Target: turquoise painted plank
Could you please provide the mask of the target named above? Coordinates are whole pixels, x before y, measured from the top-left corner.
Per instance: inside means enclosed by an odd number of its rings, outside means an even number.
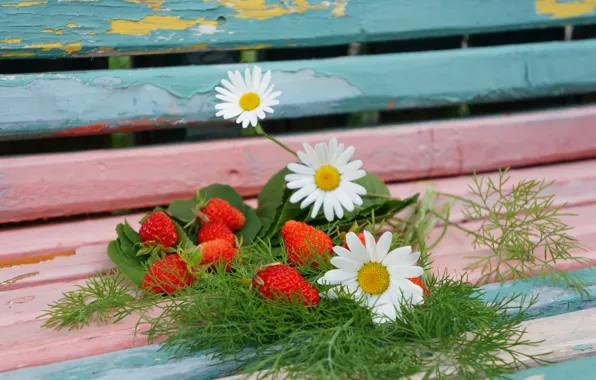
[[[570,379],[577,380],[593,380],[596,376],[596,357],[595,356],[553,364],[547,366],[534,368],[521,371],[509,376],[513,380],[566,380]]]
[[[0,373],[0,380],[60,380],[64,379],[75,380],[93,379],[102,380],[125,378],[149,380],[167,379],[194,380],[211,379],[230,375],[231,366],[221,365],[200,354],[179,360],[172,360],[166,352],[160,350],[159,344],[150,346],[93,356],[63,362]],[[579,275],[591,285],[587,288],[593,293],[589,296],[582,298],[576,292],[561,285],[553,285],[551,281],[532,278],[527,282],[507,282],[502,286],[495,284],[483,286],[485,293],[484,298],[488,303],[498,297],[507,297],[513,294],[523,294],[537,297],[538,301],[531,311],[535,318],[549,317],[596,306],[596,271],[589,269],[570,272]]]
[[[410,1],[380,0],[290,0],[281,2],[272,0],[126,0],[67,1],[53,0],[1,0],[0,5],[0,57],[50,57],[125,54],[139,54],[149,51],[189,51],[222,48],[256,48],[325,45],[431,36],[471,34],[481,32],[596,22],[595,3],[579,5],[557,0],[459,0],[455,2],[440,0]]]
[[[371,110],[384,110],[523,98],[590,91],[596,90],[596,40],[585,40],[431,52],[343,57],[332,59],[271,62],[261,64],[264,68],[273,70],[273,84],[284,93],[280,97],[281,104],[275,108],[274,119]],[[0,75],[0,139],[106,132],[149,125],[158,126],[190,122],[215,120],[214,106],[216,102],[214,88],[230,69],[242,69],[247,66],[239,64],[178,67],[148,69],[14,75]]]

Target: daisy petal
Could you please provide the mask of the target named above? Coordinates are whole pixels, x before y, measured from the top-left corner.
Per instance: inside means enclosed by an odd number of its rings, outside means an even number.
[[[269,84],[271,77],[271,72],[272,71],[268,70],[263,77],[261,81],[260,85],[258,89],[258,93],[265,93]]]
[[[381,262],[385,263],[384,262],[385,257],[386,257],[391,245],[393,236],[391,232],[387,231],[381,236],[377,242],[377,254],[380,256]]]
[[[348,272],[338,269],[334,269],[336,270],[331,270],[325,273],[325,275],[317,281],[320,284],[331,284],[329,285],[339,284],[344,282],[353,280],[356,278],[357,274],[353,272]]]
[[[346,164],[348,162],[355,152],[355,148],[352,146],[350,146],[339,156],[336,162],[337,166],[342,166]]]
[[[388,267],[399,265],[405,266],[409,265],[410,266],[416,264],[420,256],[420,253],[411,253],[411,247],[401,247],[394,250],[388,253],[383,263],[385,265]]]
[[[289,199],[290,203],[296,203],[306,197],[312,192],[316,189],[316,185],[313,183],[314,184],[309,184],[303,187],[299,190],[294,193]]]
[[[339,166],[339,169],[340,173],[347,173],[351,172],[356,171],[362,167],[362,162],[361,160],[357,160],[341,166]]]
[[[324,199],[324,194],[321,194],[316,200],[313,206],[311,214],[311,217],[314,218],[317,216],[323,203]]]
[[[411,278],[420,277],[424,272],[423,268],[416,266],[392,266],[387,268],[392,278],[395,277],[407,278]]]
[[[350,232],[346,235],[346,239],[347,245],[350,251],[356,255],[360,257],[367,257],[368,255],[367,251],[362,243],[355,233],[351,232]]]
[[[323,198],[324,196],[323,192],[319,189],[317,189],[314,191],[304,199],[300,205],[300,208],[303,209],[307,207],[314,202],[319,198]]]
[[[341,204],[346,210],[350,212],[354,210],[354,205],[353,203],[343,189],[339,188],[337,188],[334,192],[336,197],[337,197]]]
[[[344,211],[339,200],[332,191],[329,196],[332,202],[332,205],[336,215],[337,215],[338,219],[342,219],[344,215]]]
[[[349,181],[353,181],[357,180],[366,176],[366,171],[362,170],[358,170],[354,171],[349,171],[341,175],[342,180]]]
[[[254,92],[258,92],[259,86],[260,88],[262,72],[260,67],[256,65],[253,68],[252,82],[253,81],[251,89]]]
[[[314,179],[311,177],[307,177],[296,181],[292,181],[287,183],[287,188],[292,190],[295,189],[301,188],[305,186],[310,184],[314,184]]]
[[[314,175],[315,171],[310,167],[294,163],[291,163],[287,165],[288,169],[294,172],[299,174]]]
[[[323,204],[324,214],[326,219],[331,223],[334,219],[333,201],[331,197],[331,193],[327,192],[326,191]]]
[[[380,261],[377,256],[376,251],[376,243],[373,235],[368,231],[364,231],[365,243],[366,249],[370,258],[370,261],[374,262],[378,262]]]
[[[361,266],[366,262],[368,262],[367,258],[362,256],[360,256],[345,248],[340,246],[335,246],[334,248],[333,246],[333,251],[339,256],[346,259],[353,261],[357,263]]]
[[[354,272],[356,276],[358,271],[362,266],[362,265],[354,261],[344,257],[338,256],[336,256],[331,258],[330,263],[336,267],[337,268],[346,271]]]

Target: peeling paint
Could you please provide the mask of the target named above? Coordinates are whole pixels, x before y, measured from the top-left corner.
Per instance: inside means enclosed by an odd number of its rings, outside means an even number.
[[[19,281],[28,278],[35,276],[39,274],[39,272],[32,272],[26,274],[20,275],[0,283],[0,289],[6,288],[10,287]]]
[[[81,50],[83,45],[79,42],[65,44],[67,45],[57,42],[54,43],[38,44],[26,45],[25,48],[36,49],[40,49],[44,51],[49,51],[53,49],[59,49],[65,51],[69,54],[73,54],[73,53]]]
[[[347,0],[343,0],[345,1],[337,1],[335,4],[335,6],[332,11],[332,14],[337,17],[342,17],[346,15],[346,12]]]
[[[20,38],[12,38],[10,39],[4,39],[0,40],[0,43],[6,43],[10,44],[19,43],[23,40]]]
[[[587,345],[577,345],[572,347],[573,350],[578,351],[584,351],[593,349],[593,345],[589,344]]]
[[[148,8],[155,10],[161,10],[162,3],[166,0],[125,0],[128,2],[138,4],[146,4]]]
[[[68,252],[53,254],[44,255],[14,259],[0,260],[0,268],[5,268],[15,266],[34,264],[55,259],[57,257],[66,257],[75,255],[76,251],[73,250]]]
[[[6,4],[0,4],[4,7],[25,7],[37,5],[47,4],[47,0],[43,1],[23,1],[18,3]]]
[[[74,28],[81,27],[77,24],[73,23],[69,23],[65,25],[66,27],[70,28]]]
[[[309,0],[295,0],[292,2],[283,2],[284,6],[276,4],[265,4],[266,0],[206,0],[209,1],[218,1],[224,6],[237,12],[232,16],[239,18],[248,19],[263,20],[295,13],[303,13],[312,10],[321,10],[328,9],[331,4],[312,4],[307,1]]]
[[[0,54],[1,57],[28,57],[33,56],[36,54],[29,52],[16,52],[12,53],[6,53]]]
[[[43,31],[41,32],[45,33],[52,33],[61,35],[63,34],[63,30],[61,29],[54,29],[49,28],[41,30]]]
[[[168,16],[150,15],[137,21],[122,19],[114,19],[110,20],[110,28],[107,33],[110,34],[135,35],[146,35],[155,30],[185,30],[199,24],[204,24],[217,26],[218,22],[214,20],[209,20],[202,18],[187,20],[183,20],[177,16]]]
[[[571,1],[553,0],[536,0],[534,4],[538,15],[548,15],[554,18],[560,18],[575,17],[593,13],[596,7],[596,0]]]

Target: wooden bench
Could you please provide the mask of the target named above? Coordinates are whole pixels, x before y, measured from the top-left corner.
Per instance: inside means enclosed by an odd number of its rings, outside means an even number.
[[[512,179],[556,179],[552,190],[557,202],[579,216],[565,220],[576,227],[572,235],[588,246],[596,247],[596,105],[591,105],[596,91],[596,32],[596,5],[593,1],[521,0],[447,2],[440,0],[413,2],[390,0],[189,1],[177,0],[23,1],[3,0],[0,4],[0,322],[0,379],[47,379],[66,374],[72,379],[142,378],[156,380],[175,373],[181,378],[213,378],[229,375],[225,368],[206,367],[207,360],[199,356],[175,363],[141,338],[134,340],[136,319],[74,331],[42,330],[41,310],[92,275],[114,266],[106,254],[106,244],[115,238],[115,225],[127,219],[134,227],[147,209],[193,194],[196,189],[215,182],[228,183],[250,200],[287,159],[286,154],[261,137],[243,137],[239,126],[215,119],[215,87],[230,69],[240,69],[255,60],[265,69],[272,69],[275,86],[284,92],[279,106],[263,126],[292,148],[327,140],[333,135],[347,145],[354,145],[367,170],[387,181],[393,195],[405,197],[424,189],[430,181],[440,190],[466,197],[469,174],[513,166]],[[536,310],[541,318],[526,323],[531,336],[546,340],[544,347],[553,349],[552,360],[563,363],[520,372],[518,379],[544,374],[546,379],[590,378],[596,341],[594,298],[581,298],[570,290],[534,278],[529,284],[486,285],[488,293],[517,291],[541,297]],[[473,250],[470,236],[452,229],[436,250],[435,270],[461,272]],[[596,277],[584,268],[580,274],[593,285]],[[456,204],[452,219],[466,222]],[[561,263],[559,270],[579,270],[579,266]],[[596,259],[596,250],[582,255]]]

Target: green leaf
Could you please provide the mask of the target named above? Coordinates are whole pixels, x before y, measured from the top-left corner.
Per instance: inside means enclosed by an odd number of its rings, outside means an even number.
[[[251,244],[253,240],[257,237],[262,226],[261,221],[254,210],[249,206],[243,203],[239,208],[241,212],[245,215],[246,219],[245,223],[242,229],[237,232],[236,235],[238,238],[242,238],[243,244],[245,246]]]
[[[191,200],[173,200],[167,210],[168,214],[181,221],[187,223],[191,221],[195,220],[196,216],[192,210],[196,203]]]
[[[278,214],[284,204],[285,182],[284,177],[291,172],[286,167],[271,177],[258,196],[258,203],[257,214],[261,220],[262,226],[259,236],[262,237],[267,236],[272,225],[276,222]]]
[[[277,234],[285,223],[290,220],[293,220],[305,222],[309,219],[308,209],[300,209],[300,203],[291,204],[288,198],[281,209],[277,218],[275,222],[274,227],[269,233],[268,237],[271,237]]]
[[[145,269],[141,261],[136,256],[136,252],[131,255],[130,252],[123,252],[120,247],[120,239],[109,242],[107,255],[123,274],[132,282],[140,287],[145,273]]]
[[[139,235],[129,224],[126,220],[122,226],[122,231],[123,233],[126,237],[133,245],[141,242],[141,239]]]
[[[236,208],[240,209],[242,204],[244,204],[243,198],[241,197],[235,189],[228,185],[217,184],[213,184],[204,188],[199,191],[199,195],[203,200],[207,200],[213,198],[219,198],[223,199],[227,201]],[[193,200],[196,204],[197,198],[198,197],[194,196]]]
[[[178,237],[177,245],[183,249],[187,249],[197,247],[189,237],[186,232],[177,222],[173,221],[173,222],[175,226]]]

